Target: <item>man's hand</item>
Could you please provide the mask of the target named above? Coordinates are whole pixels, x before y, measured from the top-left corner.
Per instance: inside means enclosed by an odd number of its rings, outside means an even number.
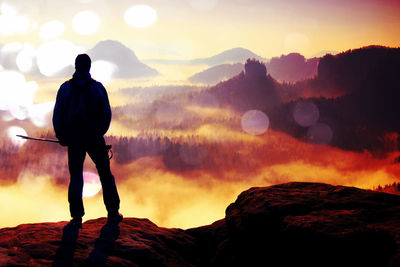
[[[66,139],[63,138],[59,136],[56,136],[58,140],[60,145],[63,146],[68,146],[68,143],[67,143]]]
[[[67,142],[66,141],[61,139],[61,141],[59,138],[59,142],[61,146],[68,146]]]

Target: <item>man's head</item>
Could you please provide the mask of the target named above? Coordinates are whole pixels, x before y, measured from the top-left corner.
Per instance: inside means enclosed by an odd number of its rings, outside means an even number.
[[[76,57],[75,62],[75,68],[77,72],[89,72],[91,65],[91,61],[90,57],[86,54],[80,54]]]

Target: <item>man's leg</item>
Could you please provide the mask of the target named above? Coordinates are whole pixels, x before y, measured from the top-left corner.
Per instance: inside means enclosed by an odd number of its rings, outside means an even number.
[[[101,138],[89,145],[87,150],[89,155],[92,159],[95,164],[99,174],[103,192],[103,200],[109,215],[113,215],[118,214],[120,201],[114,177],[111,172],[110,167],[110,162],[104,138]]]
[[[68,163],[70,174],[70,181],[68,195],[68,199],[70,206],[70,212],[72,218],[79,218],[83,217],[84,213],[84,208],[82,199],[83,183],[83,166],[86,153],[85,149],[80,146],[76,145],[69,145],[68,148]]]

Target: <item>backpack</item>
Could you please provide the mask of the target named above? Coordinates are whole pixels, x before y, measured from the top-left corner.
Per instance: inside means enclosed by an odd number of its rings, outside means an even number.
[[[66,135],[69,141],[79,139],[86,136],[91,136],[96,130],[94,124],[96,120],[96,107],[95,103],[97,96],[93,94],[91,87],[94,83],[94,79],[89,79],[86,83],[80,86],[72,79],[68,81],[72,89],[71,90],[69,95],[66,100],[66,106],[64,116],[64,127]]]

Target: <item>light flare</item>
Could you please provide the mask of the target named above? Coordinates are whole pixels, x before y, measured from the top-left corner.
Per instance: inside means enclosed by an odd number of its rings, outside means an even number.
[[[8,110],[10,113],[13,119],[21,120],[25,120],[26,119],[28,115],[28,111],[27,111],[26,107],[23,106],[11,105]]]
[[[155,9],[147,5],[135,5],[126,10],[125,14],[124,15],[125,22],[129,25],[133,27],[140,28],[144,28],[150,26],[156,22],[158,18],[158,17],[157,13]]]
[[[117,65],[111,62],[102,60],[97,60],[92,63],[91,69],[91,73],[92,77],[100,82],[105,85],[109,84],[112,81],[113,77],[118,70],[118,69]]]
[[[316,144],[323,144],[325,145],[330,143],[333,137],[333,132],[330,126],[326,124],[322,123],[318,123],[309,128],[307,132],[307,138],[309,142]]]
[[[99,177],[98,175],[92,172],[88,172],[86,170],[83,174],[84,184],[82,196],[86,198],[92,197],[96,195],[101,189],[102,188]]]
[[[44,103],[34,104],[29,107],[28,110],[28,116],[32,123],[37,127],[42,127],[49,126],[51,123],[51,118],[55,102],[46,102]]]
[[[12,107],[19,106],[25,107],[33,103],[34,95],[38,88],[38,84],[33,81],[26,82],[24,75],[18,72],[14,71],[7,71],[0,71],[0,110],[8,110]]]
[[[313,103],[310,101],[303,100],[301,101],[300,101],[296,104],[293,112],[293,116],[295,120],[300,126],[307,127],[314,125],[318,122],[319,118],[319,110],[317,106]]]
[[[65,40],[54,40],[56,41],[47,42],[38,47],[37,54],[37,62],[40,72],[47,77],[51,77],[56,75],[66,68],[74,66],[74,60],[78,54],[82,53],[82,49],[76,46],[70,42]]]
[[[6,122],[9,122],[15,119],[13,115],[10,115],[12,114],[8,111],[9,112],[4,112],[1,117],[2,120]]]
[[[242,116],[241,123],[242,129],[246,132],[252,135],[260,135],[264,133],[268,130],[269,126],[269,119],[267,115],[263,112],[258,110],[249,110]]]
[[[16,53],[23,48],[23,44],[20,42],[11,42],[6,44],[1,48],[1,52],[2,56],[14,53]]]
[[[36,55],[36,51],[34,47],[34,46],[28,44],[24,44],[23,48],[18,52],[16,59],[16,64],[18,68],[22,73],[26,73],[32,71],[34,64],[34,60]]]
[[[26,136],[27,134],[27,133],[23,128],[16,126],[12,126],[7,129],[7,134],[13,145],[18,146],[22,146],[26,141],[27,140],[18,137],[15,135],[22,135]]]
[[[17,70],[18,68],[16,64],[16,57],[21,50],[23,49],[24,45],[20,42],[12,42],[4,45],[1,49],[0,57],[1,63],[5,69],[12,70]]]
[[[100,25],[100,18],[95,12],[88,10],[84,11],[82,11],[76,14],[73,19],[72,24],[73,29],[79,34],[82,35],[91,35],[97,32],[98,29]]]
[[[5,121],[11,121],[15,119],[20,120],[30,119],[35,126],[42,127],[49,125],[51,114],[54,106],[54,102],[39,103],[35,104],[34,101],[35,95],[39,87],[36,81],[31,81],[27,82],[24,75],[15,71],[0,71],[0,110],[6,111],[1,118]]]
[[[44,40],[46,41],[58,38],[59,37],[63,34],[65,30],[65,26],[62,22],[57,20],[52,20],[54,21],[50,21],[42,25],[40,29],[40,37]]]
[[[28,17],[20,15],[17,14],[17,11],[15,7],[7,3],[2,3],[1,7],[0,24],[0,33],[4,35],[8,35],[21,34],[25,33],[30,29],[31,23]]]
[[[1,5],[0,10],[2,15],[13,16],[17,15],[17,11],[16,7],[9,4],[5,2],[4,1]]]

